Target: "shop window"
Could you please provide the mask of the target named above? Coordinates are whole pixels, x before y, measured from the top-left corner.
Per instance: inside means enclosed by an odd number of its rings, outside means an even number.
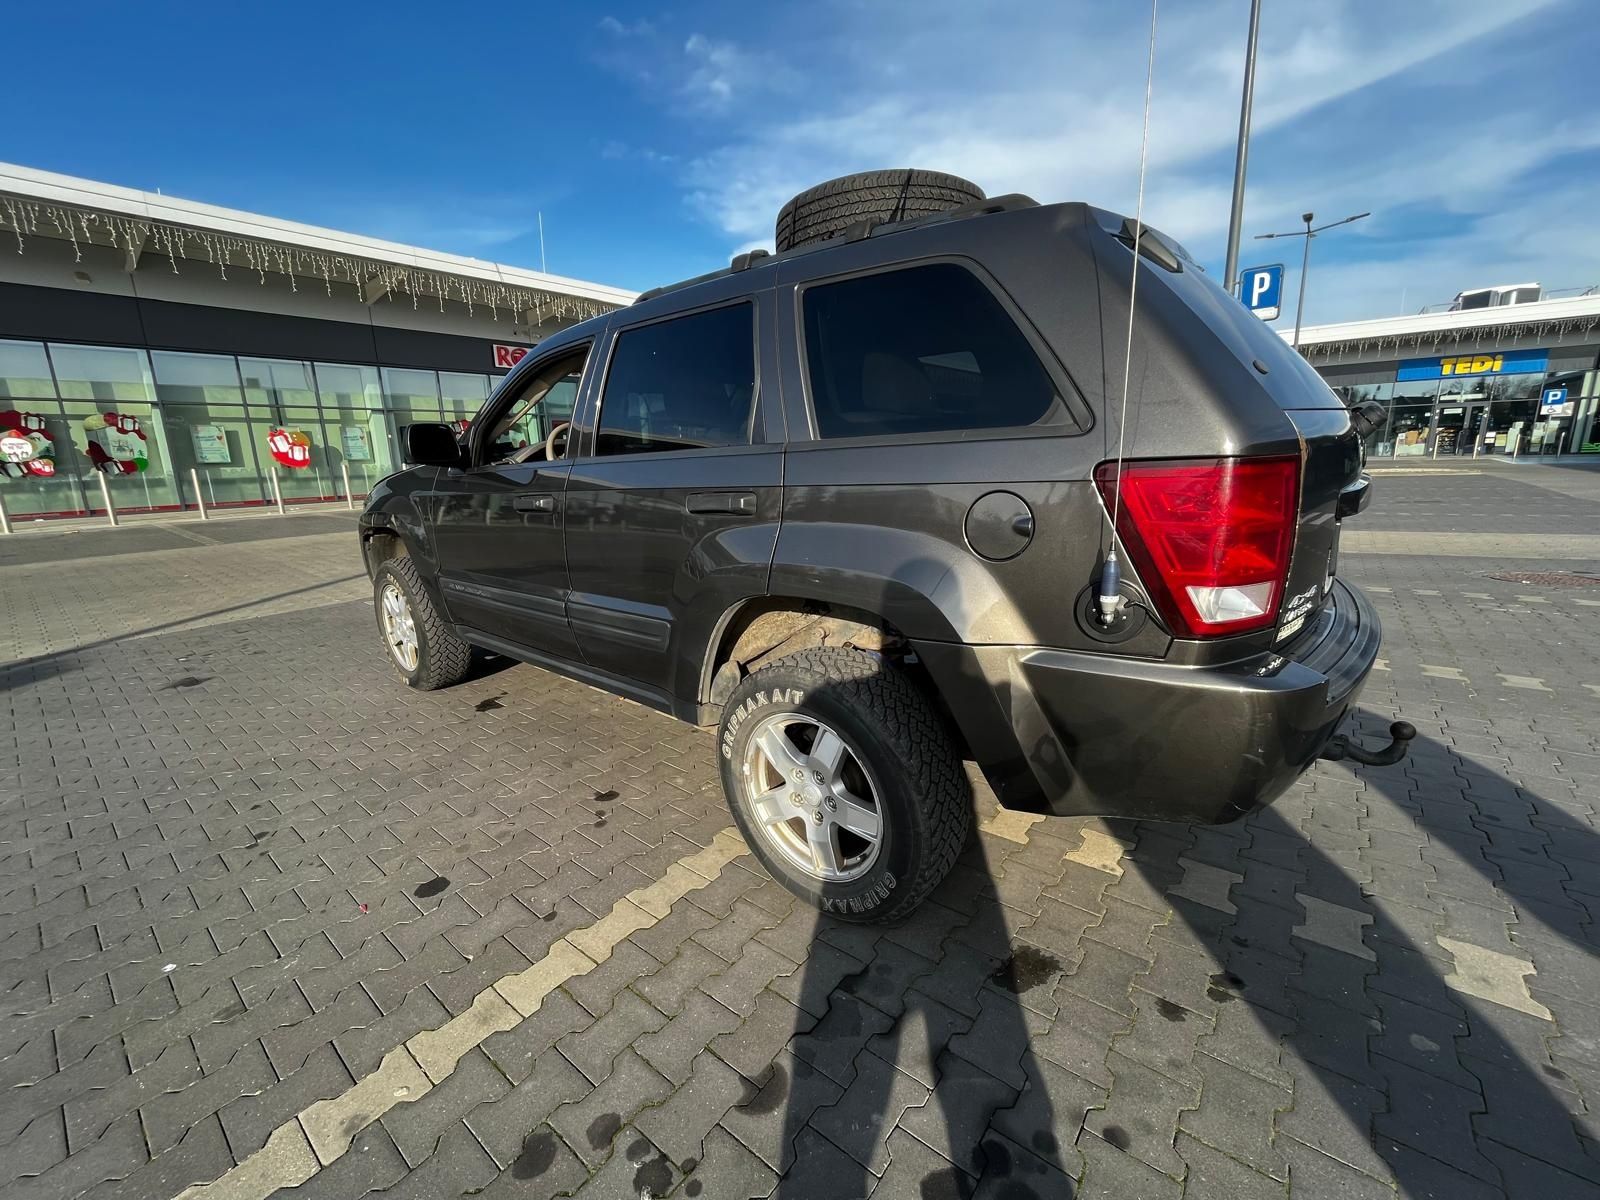
[[[10,420],[35,444],[34,465],[8,463],[0,467],[0,496],[13,519],[81,514],[86,508],[79,478],[83,464],[73,438],[73,430],[58,401],[40,398],[0,397],[0,410],[15,414]]]
[[[56,391],[44,345],[39,343],[0,341],[0,399],[55,398]]]
[[[237,405],[243,402],[238,365],[232,356],[210,355],[154,351],[151,356],[158,397],[164,403],[214,404]]]
[[[430,423],[442,421],[445,417],[440,405],[437,375],[433,372],[414,369],[382,368],[383,405],[392,418],[397,435],[403,438],[405,427],[413,423]]]
[[[445,421],[471,421],[490,392],[490,378],[486,375],[466,373],[438,372],[441,406]]]
[[[63,345],[51,343],[49,352],[62,398],[70,400],[91,400],[110,406],[118,402],[149,405],[155,401],[154,382],[144,351],[129,348]]]
[[[152,404],[120,400],[70,400],[62,403],[70,449],[57,457],[57,470],[77,480],[91,511],[104,511],[99,479],[105,478],[112,501],[119,512],[179,508],[180,500],[161,409]]]
[[[177,475],[177,486],[186,506],[194,506],[196,483],[206,504],[211,507],[261,504],[271,495],[264,483],[248,411],[238,404],[163,403],[162,418]]]
[[[327,453],[335,486],[343,493],[343,479],[340,468],[348,472],[351,493],[360,497],[368,494],[376,482],[396,469],[393,447],[382,412],[377,410],[333,409],[323,408],[323,425],[327,438]]]
[[[310,365],[302,361],[241,358],[239,363],[247,401],[254,405],[315,405],[317,393],[312,380]]]
[[[268,474],[268,496],[273,476],[285,502],[337,499],[344,493],[334,481],[339,478],[338,461],[332,457],[323,424],[316,407],[280,404],[265,408],[251,407],[249,411],[255,451],[264,471]]]

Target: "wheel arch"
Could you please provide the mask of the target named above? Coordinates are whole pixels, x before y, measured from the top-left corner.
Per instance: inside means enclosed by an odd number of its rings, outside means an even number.
[[[845,646],[882,657],[907,675],[923,691],[943,719],[961,757],[970,757],[963,732],[929,668],[915,653],[910,639],[887,617],[870,609],[797,595],[768,595],[747,599],[728,608],[719,621],[702,664],[699,695],[702,709],[716,721],[723,704],[742,678],[768,663],[810,647]]]

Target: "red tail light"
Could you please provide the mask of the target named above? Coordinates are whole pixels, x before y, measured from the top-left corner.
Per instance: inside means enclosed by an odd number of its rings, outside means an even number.
[[[1122,493],[1117,533],[1171,631],[1178,636],[1203,637],[1245,632],[1271,625],[1276,620],[1292,551],[1298,511],[1300,461],[1295,457],[1124,461],[1102,463],[1094,475],[1108,512],[1116,507],[1117,492]]]

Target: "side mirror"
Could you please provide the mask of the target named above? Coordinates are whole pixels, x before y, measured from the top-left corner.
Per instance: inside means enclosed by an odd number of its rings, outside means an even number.
[[[406,426],[404,436],[404,458],[409,464],[447,467],[462,467],[466,461],[456,431],[452,426],[442,423],[414,423]]]

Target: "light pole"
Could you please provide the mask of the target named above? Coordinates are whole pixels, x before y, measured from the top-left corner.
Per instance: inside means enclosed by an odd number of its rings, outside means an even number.
[[[1300,217],[1306,226],[1306,230],[1256,235],[1256,240],[1279,238],[1301,237],[1305,239],[1297,305],[1295,328],[1292,345],[1298,351],[1309,263],[1310,240],[1323,231],[1368,217],[1371,213],[1365,212],[1319,226],[1313,227],[1314,213],[1306,212]]]
[[[1238,138],[1236,152],[1235,173],[1223,279],[1229,291],[1235,294],[1238,287],[1238,256],[1245,190],[1246,172],[1252,108],[1261,0],[1252,0],[1243,84]]]

